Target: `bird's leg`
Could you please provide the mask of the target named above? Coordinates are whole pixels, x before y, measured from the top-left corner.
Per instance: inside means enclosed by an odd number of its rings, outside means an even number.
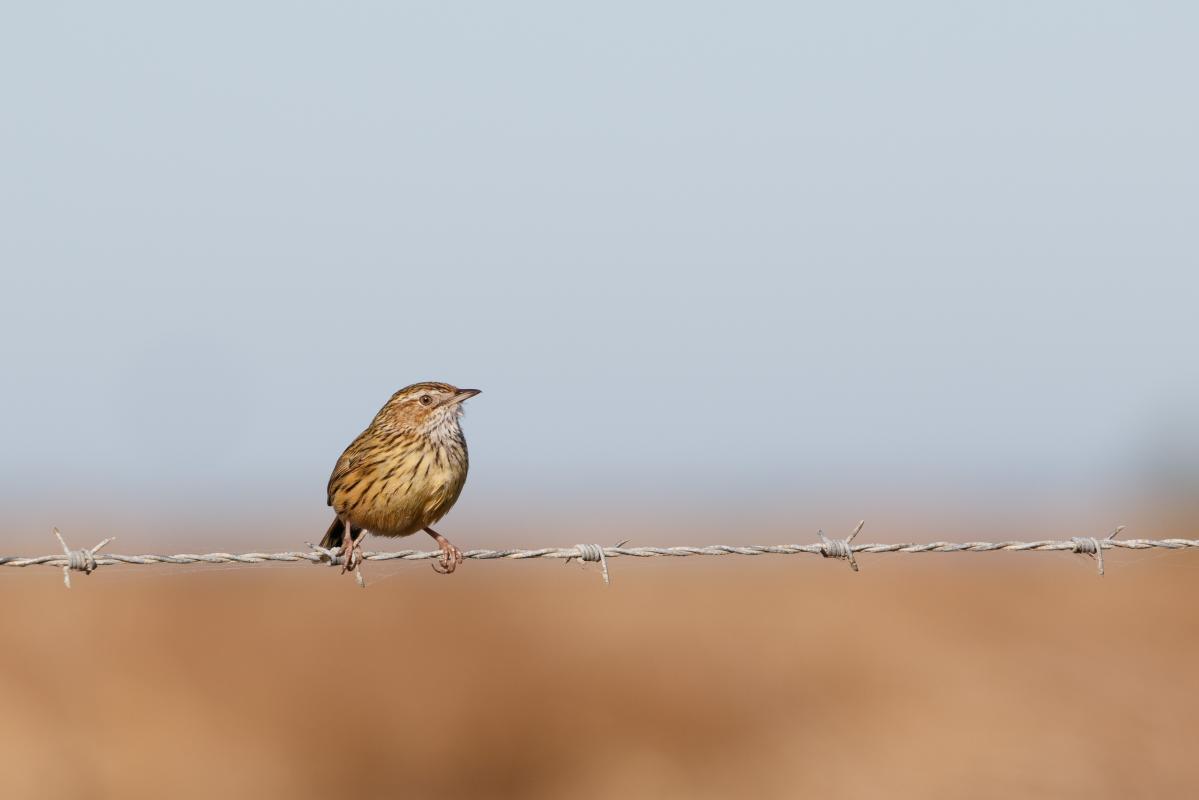
[[[344,523],[344,529],[342,543],[343,569],[341,575],[357,567],[363,559],[363,553],[361,547],[361,543],[367,533],[364,529],[359,531],[358,536],[354,536],[351,524],[348,520]]]
[[[430,528],[423,528],[437,543],[441,551],[439,562],[433,565],[435,571],[442,574],[450,574],[463,562],[462,552],[447,539]]]

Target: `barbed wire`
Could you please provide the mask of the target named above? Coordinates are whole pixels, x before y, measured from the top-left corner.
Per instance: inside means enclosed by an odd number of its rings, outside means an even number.
[[[605,584],[609,583],[608,559],[623,557],[639,558],[709,556],[815,555],[846,560],[855,572],[859,570],[856,554],[926,553],[1067,552],[1094,557],[1100,577],[1104,574],[1103,551],[1113,549],[1141,550],[1157,548],[1171,550],[1199,548],[1199,539],[1116,539],[1125,527],[1118,527],[1104,538],[1075,536],[1069,539],[1026,541],[990,541],[852,544],[864,525],[863,521],[846,538],[834,539],[818,531],[818,541],[810,544],[669,546],[629,546],[625,541],[612,546],[594,544],[528,549],[478,549],[462,551],[463,558],[477,560],[558,559],[600,563]],[[62,569],[65,586],[71,588],[70,573],[74,571],[90,574],[103,565],[156,565],[295,563],[302,562],[340,567],[345,563],[340,548],[325,548],[310,544],[307,551],[231,553],[217,552],[204,554],[144,555],[99,554],[100,550],[114,540],[109,538],[88,549],[71,549],[56,528],[53,532],[61,544],[64,553],[30,557],[0,556],[0,567],[50,566]],[[402,550],[390,552],[364,552],[361,559],[369,562],[434,560],[442,557],[441,551]],[[365,585],[359,568],[357,575],[359,585]]]

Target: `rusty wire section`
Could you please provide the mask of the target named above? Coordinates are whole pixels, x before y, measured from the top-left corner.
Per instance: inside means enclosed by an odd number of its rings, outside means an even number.
[[[858,571],[857,555],[905,553],[1071,552],[1096,559],[1099,576],[1104,574],[1103,551],[1115,549],[1139,550],[1152,549],[1178,550],[1199,548],[1199,539],[1116,539],[1124,528],[1119,527],[1105,537],[1075,537],[1059,540],[985,542],[981,541],[955,542],[852,544],[865,523],[859,523],[853,532],[844,538],[830,538],[820,531],[816,542],[804,544],[673,546],[628,546],[625,542],[612,546],[594,544],[528,549],[479,549],[463,551],[464,558],[478,560],[518,560],[542,558],[600,563],[605,584],[609,583],[608,560],[621,557],[639,558],[709,556],[814,555],[848,561],[854,572]],[[295,563],[300,562],[337,566],[344,564],[340,548],[326,549],[309,544],[308,551],[156,555],[124,555],[98,552],[113,539],[106,539],[90,549],[71,549],[55,529],[64,553],[32,557],[0,556],[0,567],[50,566],[62,569],[66,587],[71,588],[70,573],[74,571],[90,574],[103,565],[155,565]],[[401,550],[392,552],[365,552],[364,561],[420,561],[440,559],[440,551]]]

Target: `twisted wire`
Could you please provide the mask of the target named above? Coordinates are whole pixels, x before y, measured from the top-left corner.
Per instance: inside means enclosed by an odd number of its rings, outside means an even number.
[[[1120,540],[1077,537],[1063,540],[900,543],[851,544],[844,538],[804,544],[748,545],[611,546],[581,545],[527,549],[478,549],[463,551],[463,558],[478,560],[575,559],[590,561],[623,557],[641,558],[707,556],[816,555],[826,557],[846,558],[850,555],[904,553],[1070,552],[1094,555],[1110,549],[1138,550],[1157,549],[1177,550],[1199,548],[1199,540],[1177,538]],[[251,564],[274,562],[329,563],[329,553],[315,550],[304,551],[232,553],[218,552],[202,554],[186,553],[171,555],[147,554],[140,555],[94,554],[81,561],[79,556],[64,553],[30,557],[0,556],[0,567],[21,568],[40,565],[78,569],[122,564],[126,565]],[[409,561],[434,560],[441,557],[441,551],[400,550],[389,552],[365,552],[366,561]]]

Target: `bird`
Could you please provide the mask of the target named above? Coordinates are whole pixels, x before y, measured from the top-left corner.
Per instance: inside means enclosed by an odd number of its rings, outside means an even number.
[[[469,464],[467,445],[460,424],[464,401],[481,393],[476,389],[460,389],[447,383],[418,382],[396,391],[380,410],[367,428],[348,446],[337,461],[327,485],[327,502],[336,514],[320,545],[325,548],[341,547],[343,574],[362,561],[361,543],[366,533],[387,537],[404,537],[423,530],[435,540],[442,554],[433,569],[443,574],[451,574],[464,560],[460,550],[432,528],[455,504],[465,485]]]

